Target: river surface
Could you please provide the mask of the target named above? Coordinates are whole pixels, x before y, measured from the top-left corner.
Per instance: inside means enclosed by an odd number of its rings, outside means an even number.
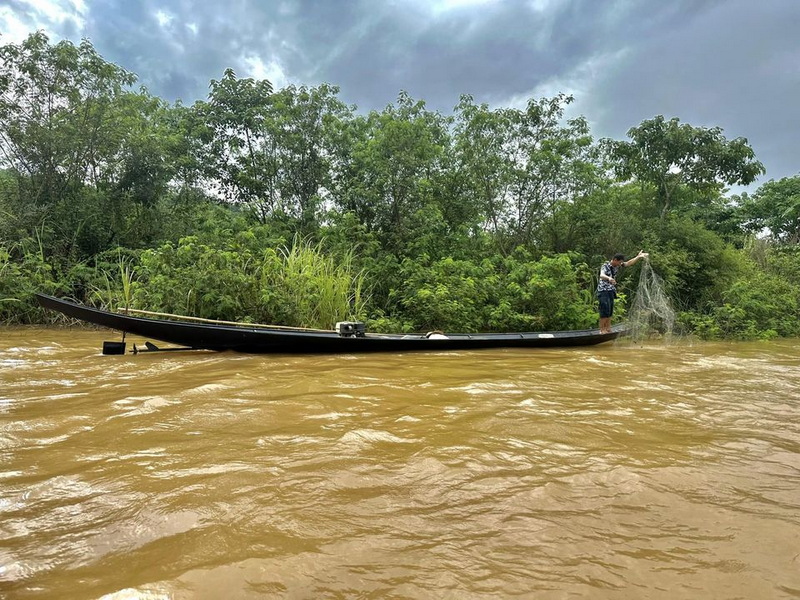
[[[101,341],[118,337],[102,330],[0,328],[0,598],[126,600],[285,598],[434,599],[800,598],[800,342],[635,344],[622,342],[583,349],[545,350],[527,349],[333,356],[264,356],[190,351],[102,357]]]

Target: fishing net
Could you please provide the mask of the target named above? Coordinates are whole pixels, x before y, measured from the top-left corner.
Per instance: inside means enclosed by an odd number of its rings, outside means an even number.
[[[628,313],[629,334],[635,339],[641,339],[659,334],[666,337],[671,337],[674,329],[676,317],[672,304],[664,289],[663,281],[653,270],[648,260],[644,260],[635,296]]]

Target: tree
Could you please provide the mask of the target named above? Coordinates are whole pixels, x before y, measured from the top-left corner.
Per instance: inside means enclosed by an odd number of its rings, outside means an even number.
[[[352,110],[337,98],[339,88],[323,84],[316,87],[290,86],[281,90],[271,97],[273,131],[279,158],[279,187],[285,210],[298,219],[302,230],[318,223],[319,213],[323,202],[330,194],[336,158],[341,155],[345,125],[352,117]]]
[[[194,107],[196,121],[193,129],[199,142],[194,149],[198,164],[204,164],[205,178],[224,200],[246,204],[253,208],[261,223],[272,217],[292,217],[304,228],[315,222],[323,199],[330,188],[331,168],[342,123],[350,117],[350,109],[337,98],[338,88],[324,84],[314,88],[289,86],[275,93],[269,80],[238,79],[233,70],[227,69],[220,81],[212,81],[208,102],[198,102]]]
[[[614,170],[618,178],[625,181],[635,179],[643,185],[653,185],[657,191],[657,200],[662,217],[666,216],[673,207],[684,186],[695,192],[717,194],[722,190],[724,185],[748,185],[765,172],[763,165],[755,159],[754,152],[744,137],[727,141],[719,127],[707,128],[681,124],[677,117],[667,121],[660,115],[628,130],[629,141],[619,141],[604,139],[602,143],[612,161]]]
[[[458,107],[455,152],[463,176],[465,197],[481,207],[486,228],[498,237],[505,252],[520,244],[530,244],[536,241],[539,228],[558,203],[572,201],[575,197],[589,193],[598,183],[597,161],[587,121],[581,117],[562,122],[565,108],[572,100],[571,96],[561,94],[553,98],[531,99],[524,110],[512,109],[489,110],[486,105],[475,106],[470,96],[463,97]]]
[[[220,198],[227,201],[249,204],[264,218],[278,207],[277,161],[264,127],[266,108],[274,88],[268,80],[238,79],[233,69],[227,69],[221,80],[211,80],[208,102],[196,102],[192,109],[195,119],[194,127],[189,127],[197,137],[198,142],[193,148],[205,179],[203,183],[211,187]]]
[[[109,147],[115,140],[109,140],[108,130],[115,126],[110,114],[111,105],[136,79],[134,75],[115,65],[105,61],[96,52],[90,42],[85,40],[77,47],[67,40],[51,46],[45,33],[36,32],[19,45],[11,44],[0,47],[0,160],[21,178],[21,192],[36,204],[52,203],[83,184],[97,182],[107,164],[106,158],[118,149]]]
[[[482,222],[485,229],[491,231],[501,231],[503,226],[503,213],[502,202],[510,194],[513,160],[508,147],[509,141],[512,137],[513,126],[509,110],[490,110],[487,104],[475,105],[472,96],[464,95],[457,106],[454,130],[453,191],[461,200],[462,204]]]
[[[392,104],[381,112],[373,111],[366,117],[355,119],[352,125],[353,136],[352,155],[340,182],[336,202],[341,209],[355,214],[360,222],[366,225],[368,230],[377,232],[390,249],[399,250],[411,234],[414,214],[440,201],[444,156],[449,145],[448,120],[438,113],[426,110],[424,102],[412,100],[406,93],[401,93],[396,106]]]
[[[777,181],[771,180],[763,185],[751,196],[744,198],[741,208],[747,222],[748,229],[757,233],[765,228],[769,230],[771,236],[781,243],[796,245],[800,243],[800,175],[783,178]]]
[[[155,207],[167,192],[175,173],[177,146],[169,105],[143,91],[135,92],[128,90],[137,77],[103,59],[86,39],[77,46],[66,40],[52,46],[44,33],[36,32],[19,45],[0,46],[0,163],[16,180],[15,185],[0,189],[5,204],[13,208],[18,226],[29,236],[37,234],[49,253],[64,261],[85,259],[116,244],[127,243],[138,246],[156,236],[159,223]]]

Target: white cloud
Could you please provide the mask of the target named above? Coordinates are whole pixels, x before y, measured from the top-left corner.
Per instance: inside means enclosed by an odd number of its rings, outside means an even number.
[[[0,7],[0,32],[2,32],[2,37],[0,37],[0,43],[4,44],[11,43],[19,43],[25,39],[31,32],[29,24],[25,23],[8,7]]]
[[[272,84],[274,89],[279,89],[288,85],[289,81],[283,69],[279,63],[273,59],[266,64],[259,55],[248,55],[243,58],[245,69],[241,76],[262,80],[264,79],[269,80]]]
[[[439,8],[445,10],[467,6],[472,6],[479,5],[496,2],[498,0],[442,0],[438,5]]]
[[[530,4],[532,8],[538,12],[544,12],[553,5],[556,4],[556,0],[530,0]]]
[[[172,15],[162,10],[160,10],[155,13],[155,17],[161,27],[164,28],[168,27],[174,19],[174,15]]]
[[[39,29],[44,29],[49,35],[53,25],[62,26],[69,21],[73,22],[79,32],[85,28],[85,17],[87,10],[84,0],[20,0],[19,5],[30,10],[28,11],[15,10],[7,6],[0,7],[0,29],[3,43],[18,43],[27,38],[29,34]],[[34,16],[24,20],[18,16],[29,12]]]
[[[85,3],[81,0],[22,0],[22,4],[31,6],[43,19],[52,23],[56,23],[61,24],[68,20],[73,20],[80,29],[84,26],[84,16],[86,12],[86,8]]]
[[[439,1],[431,3],[423,1],[422,6],[426,8],[432,12],[434,16],[438,16],[449,11],[465,8],[474,8],[489,4],[495,4],[500,0],[439,0]]]
[[[562,93],[574,96],[574,101],[565,111],[565,117],[569,118],[581,115],[586,116],[593,130],[596,121],[602,117],[604,108],[592,103],[593,90],[630,52],[626,49],[615,51],[591,57],[570,71],[541,83],[529,91],[510,97],[504,104],[513,108],[524,109],[529,99],[550,98]]]

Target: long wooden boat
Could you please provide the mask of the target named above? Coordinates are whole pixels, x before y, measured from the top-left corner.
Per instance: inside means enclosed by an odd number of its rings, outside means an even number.
[[[623,326],[615,326],[610,333],[601,333],[596,329],[589,330],[507,333],[388,334],[358,332],[354,335],[349,324],[337,331],[287,328],[259,325],[185,322],[172,318],[166,319],[134,316],[102,310],[43,294],[36,294],[40,306],[57,311],[71,318],[141,337],[178,345],[187,349],[226,350],[251,353],[343,353],[429,350],[434,351],[509,347],[541,348],[587,346],[612,341],[625,332]],[[153,345],[148,343],[148,349],[158,349]]]

